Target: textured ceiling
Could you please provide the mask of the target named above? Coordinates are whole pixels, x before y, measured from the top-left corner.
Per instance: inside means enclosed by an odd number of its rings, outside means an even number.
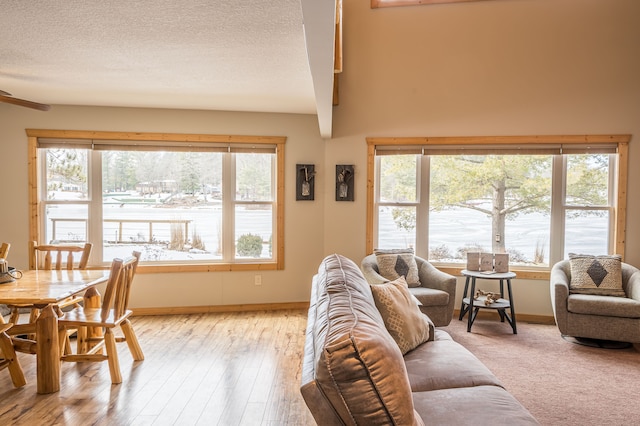
[[[332,59],[335,0],[100,0],[30,1],[0,0],[0,89],[9,92],[16,97],[54,105],[91,105],[298,113],[316,114],[318,110],[318,87],[315,88],[309,63],[314,51],[307,52],[306,42],[318,38],[305,27],[320,27],[328,30],[329,40],[322,40],[320,49],[328,50]],[[304,4],[324,4],[328,14],[315,11],[303,18]],[[328,82],[323,68],[324,78],[316,81]]]

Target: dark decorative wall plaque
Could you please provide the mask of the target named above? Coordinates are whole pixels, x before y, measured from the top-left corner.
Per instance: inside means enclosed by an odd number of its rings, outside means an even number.
[[[336,201],[354,201],[354,165],[336,165]]]
[[[312,164],[296,164],[296,200],[314,200],[314,184],[315,166]]]

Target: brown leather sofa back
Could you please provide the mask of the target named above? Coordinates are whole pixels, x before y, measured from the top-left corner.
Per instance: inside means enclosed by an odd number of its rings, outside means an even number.
[[[404,361],[398,346],[389,334],[375,305],[369,285],[355,263],[345,257],[335,254],[324,259],[313,281],[306,341],[301,392],[317,423],[321,425],[387,425],[391,424],[414,425],[424,425],[423,421],[414,409],[412,395]]]

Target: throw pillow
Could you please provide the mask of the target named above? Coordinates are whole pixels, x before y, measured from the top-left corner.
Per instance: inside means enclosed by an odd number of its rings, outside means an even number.
[[[416,263],[413,249],[393,249],[387,250],[377,249],[374,251],[380,275],[391,281],[395,280],[401,276],[405,277],[407,284],[411,287],[416,287],[420,286],[417,263]]]
[[[626,297],[622,286],[621,255],[605,255],[597,256],[569,253],[571,271],[570,292],[573,293],[598,295]]]
[[[370,284],[376,307],[380,312],[389,333],[398,345],[403,355],[425,342],[429,339],[429,320],[420,310],[414,298],[408,290],[408,286],[403,276],[386,284]]]

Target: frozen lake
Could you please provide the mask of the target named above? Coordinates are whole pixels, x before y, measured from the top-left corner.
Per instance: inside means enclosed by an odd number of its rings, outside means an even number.
[[[205,251],[177,252],[168,250],[161,245],[144,245],[135,243],[148,239],[149,227],[147,223],[126,224],[122,237],[128,244],[116,245],[107,243],[118,239],[118,223],[104,223],[103,238],[106,243],[103,258],[106,262],[114,257],[129,255],[134,248],[143,251],[143,259],[164,260],[170,258],[177,260],[211,260],[220,259],[219,234],[222,228],[220,204],[210,204],[193,207],[169,208],[150,205],[124,204],[105,204],[103,209],[104,219],[133,220],[157,219],[170,220],[189,220],[189,239],[194,229],[205,244]],[[467,209],[459,209],[430,213],[430,250],[444,245],[454,257],[458,249],[476,244],[490,252],[492,240],[490,218],[479,212]],[[550,218],[541,214],[527,214],[506,223],[506,241],[508,250],[515,250],[528,260],[533,260],[537,244],[544,248],[545,263],[548,263]],[[566,232],[565,257],[570,252],[607,254],[607,217],[579,217],[569,220]],[[264,241],[270,240],[272,229],[272,214],[270,210],[247,209],[239,206],[236,211],[236,239],[241,235],[249,233],[260,235]],[[384,208],[381,213],[378,248],[398,248],[415,247],[415,235],[397,229],[391,215],[391,208]],[[71,240],[84,240],[84,222],[62,222],[57,225],[56,235],[58,239]],[[83,218],[87,215],[72,206],[59,205],[48,209],[48,218]],[[170,224],[153,224],[153,237],[157,242],[168,242],[171,238]],[[262,257],[269,257],[268,244],[264,244]],[[51,227],[48,227],[48,240],[52,240]]]
[[[103,240],[105,244],[103,260],[107,261],[115,257],[128,255],[134,249],[143,251],[143,260],[165,260],[170,257],[175,260],[202,260],[221,259],[219,237],[222,227],[221,204],[210,204],[194,207],[169,208],[151,205],[123,204],[104,204],[103,209],[103,219],[125,220],[189,220],[189,240],[195,230],[205,245],[205,251],[195,250],[188,252],[171,251],[171,256],[160,244],[156,246],[136,243],[148,240],[149,224],[144,222],[125,224],[120,238],[128,244],[111,244],[119,238],[119,223],[105,222],[103,226]],[[260,235],[265,242],[271,238],[272,228],[272,215],[271,210],[248,209],[240,205],[236,210],[235,220],[236,238],[247,233]],[[61,222],[56,225],[56,238],[60,240],[85,240],[84,222]],[[57,205],[49,208],[48,215],[49,219],[66,218],[84,219],[87,214],[73,206]],[[166,242],[171,241],[171,225],[167,224],[153,224],[153,241]],[[264,243],[262,257],[269,257],[268,244]],[[54,237],[50,226],[47,227],[47,238],[50,242]]]
[[[444,245],[454,257],[459,248],[478,245],[490,252],[492,244],[491,225],[491,218],[484,214],[470,209],[456,209],[430,213],[430,250]],[[550,217],[538,213],[522,215],[513,220],[507,220],[505,241],[508,251],[515,250],[528,260],[533,260],[537,244],[543,248],[545,263],[549,262],[549,251]],[[576,217],[567,221],[565,233],[565,257],[571,252],[597,254],[607,254],[608,217]],[[397,228],[391,214],[391,208],[383,208],[379,218],[380,226],[378,248],[396,248],[415,247],[415,236]]]

